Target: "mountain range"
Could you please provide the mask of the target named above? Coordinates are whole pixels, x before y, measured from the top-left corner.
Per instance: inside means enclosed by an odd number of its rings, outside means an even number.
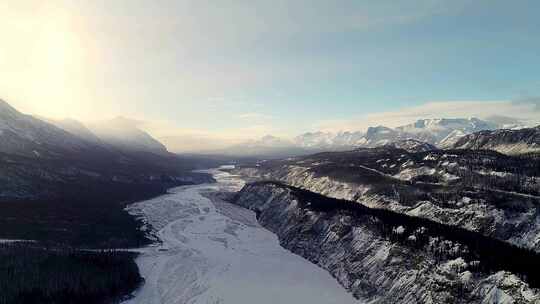
[[[485,120],[477,118],[458,118],[422,119],[410,124],[394,128],[382,126],[369,127],[366,132],[356,131],[349,131],[333,133],[320,131],[304,133],[290,140],[283,139],[269,135],[257,140],[253,140],[218,151],[222,154],[256,156],[266,158],[280,158],[291,156],[307,155],[313,153],[327,151],[344,151],[356,149],[382,146],[407,140],[419,141],[435,147],[444,148],[451,147],[463,137],[481,131],[488,131],[500,129],[522,129],[526,125],[510,118],[493,117]]]
[[[346,151],[361,148],[377,147],[392,144],[413,144],[421,142],[424,148],[453,148],[494,149],[501,152],[514,154],[539,150],[535,131],[521,131],[526,125],[518,120],[501,116],[484,119],[467,118],[420,119],[410,124],[392,128],[384,126],[369,127],[365,132],[359,131],[325,132],[321,131],[304,133],[291,139],[282,138],[270,135],[254,140],[250,140],[207,153],[213,155],[222,155],[231,157],[283,158],[304,155],[326,151]],[[121,117],[87,124],[71,119],[55,120],[30,116],[19,112],[4,101],[0,100],[0,152],[35,157],[49,157],[66,153],[106,153],[112,158],[136,153],[162,157],[175,156],[160,141],[138,127],[139,122]]]
[[[181,156],[168,152],[164,145],[147,133],[139,129],[133,121],[122,118],[86,125],[74,120],[56,120],[42,119],[21,113],[4,101],[0,100],[0,162],[2,169],[0,176],[3,186],[0,190],[0,199],[7,200],[31,197],[35,199],[47,196],[55,189],[61,189],[63,184],[89,179],[93,182],[118,183],[146,183],[165,178],[170,181],[189,180],[202,177],[190,171],[206,163],[213,164],[217,161],[193,156]]]
[[[25,156],[32,156],[36,157],[45,156],[52,156],[64,153],[69,153],[78,152],[91,149],[92,145],[87,141],[62,129],[44,121],[33,117],[29,115],[25,115],[19,112],[4,101],[0,100],[0,152]]]

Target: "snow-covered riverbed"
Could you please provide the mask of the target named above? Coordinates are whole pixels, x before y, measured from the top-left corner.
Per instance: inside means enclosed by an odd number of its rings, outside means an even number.
[[[218,170],[210,170],[218,182],[214,184],[207,184],[174,188],[170,194],[132,205],[129,209],[130,213],[143,217],[154,229],[162,242],[160,246],[145,248],[137,260],[142,276],[147,280],[145,284],[128,303],[148,304],[159,303],[215,304],[219,303],[242,304],[277,304],[284,303],[337,304],[358,303],[327,272],[280,247],[276,236],[263,228],[257,223],[253,212],[224,202],[213,202],[201,194],[207,192],[239,190],[244,184],[239,178]]]

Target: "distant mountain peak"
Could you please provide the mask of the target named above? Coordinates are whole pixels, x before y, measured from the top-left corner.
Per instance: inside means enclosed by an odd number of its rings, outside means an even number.
[[[149,134],[138,127],[142,122],[124,117],[117,117],[110,120],[89,124],[90,131],[96,135],[103,142],[118,149],[126,151],[132,151],[147,152],[159,154],[164,154],[168,153],[167,148],[160,142]]]
[[[300,135],[294,138],[294,143],[300,147],[317,151],[324,150],[350,150],[361,144],[364,139],[364,133],[357,131],[354,132],[350,131],[340,131],[336,133],[320,131],[308,132]]]
[[[289,147],[294,145],[291,141],[272,135],[266,135],[256,140],[250,140],[244,143],[244,145],[251,147],[263,148],[264,147]]]
[[[502,119],[500,118],[493,121],[485,120],[475,117],[469,117],[467,118],[433,118],[419,119],[409,124],[394,128],[381,125],[369,127],[366,132],[354,131],[340,131],[336,133],[321,131],[313,131],[304,133],[294,138],[292,142],[296,148],[305,149],[304,153],[326,151],[339,151],[352,150],[356,148],[375,147],[394,144],[412,150],[416,149],[427,150],[432,150],[438,147],[449,147],[465,135],[484,130],[495,130],[507,125],[499,123],[501,122],[517,124],[519,121],[508,118]],[[261,143],[261,141],[249,141],[251,148]],[[274,137],[267,137],[267,143],[269,139]]]

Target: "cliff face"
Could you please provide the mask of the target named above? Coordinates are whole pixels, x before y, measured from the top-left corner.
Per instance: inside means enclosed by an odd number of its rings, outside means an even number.
[[[530,166],[540,166],[537,159],[529,159],[506,156],[494,152],[480,151],[436,151],[413,153],[398,149],[381,149],[379,150],[327,153],[277,162],[267,162],[254,167],[240,168],[235,172],[256,180],[277,180],[289,185],[304,189],[334,198],[355,201],[367,207],[388,210],[462,228],[540,252],[540,181],[537,170]]]
[[[407,223],[403,215],[376,215],[332,207],[335,202],[304,194],[297,189],[275,183],[254,183],[246,185],[234,200],[236,204],[255,211],[261,224],[276,234],[284,247],[327,270],[348,290],[356,297],[371,303],[540,303],[539,290],[532,289],[516,275],[503,268],[490,266],[490,262],[484,262],[482,254],[475,256],[475,250],[448,236],[436,236],[436,229]],[[471,259],[477,256],[480,260]]]

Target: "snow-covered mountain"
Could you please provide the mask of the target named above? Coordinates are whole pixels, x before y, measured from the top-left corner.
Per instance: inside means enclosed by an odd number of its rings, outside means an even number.
[[[274,136],[270,135],[266,135],[259,139],[255,140],[251,140],[244,143],[244,146],[249,148],[268,147],[288,147],[293,145],[293,143],[287,140]]]
[[[268,135],[258,139],[250,140],[223,148],[218,148],[210,150],[197,150],[205,154],[213,154],[254,157],[271,159],[293,157],[328,151],[348,151],[360,148],[370,148],[382,146],[397,142],[413,140],[408,144],[422,142],[425,149],[432,149],[433,147],[446,148],[452,147],[460,138],[478,131],[499,129],[505,127],[516,129],[523,128],[524,124],[518,120],[507,117],[497,116],[485,120],[477,118],[457,118],[419,119],[413,123],[393,128],[381,125],[370,127],[365,131],[343,131],[337,132],[319,131],[303,133],[291,139],[284,138]]]
[[[146,132],[137,127],[137,122],[125,118],[119,117],[114,119],[90,124],[88,126],[92,133],[96,135],[101,141],[111,146],[123,151],[129,151],[148,152],[158,154],[167,154],[168,152],[165,146]]]
[[[352,150],[361,147],[374,147],[388,144],[392,142],[401,140],[408,139],[408,135],[395,129],[390,128],[383,126],[377,126],[375,127],[369,127],[366,133],[360,131],[350,132],[348,131],[335,133],[329,132],[310,132],[299,135],[294,139],[294,143],[301,147],[305,148],[312,151],[341,151]]]
[[[449,119],[445,118],[442,119],[422,119],[415,122],[415,123],[396,128],[396,130],[407,135],[409,137],[436,145],[441,145],[442,142],[448,142],[453,140],[453,138],[461,136],[461,134],[468,134],[484,130],[493,130],[502,127],[496,123],[495,123],[475,118],[466,119],[462,118]]]
[[[87,127],[83,123],[70,119],[59,120],[41,119],[20,112],[1,99],[0,102],[0,152],[36,157],[60,155],[67,153],[75,153],[95,151],[97,149],[102,151],[114,149],[126,152],[148,152],[164,155],[168,153],[166,147],[147,133],[139,129],[133,121],[122,118],[91,124]]]
[[[114,119],[86,124],[73,119],[68,119],[56,120],[45,118],[41,118],[65,131],[93,144],[109,149],[118,150],[124,152],[148,152],[158,154],[168,154],[167,148],[159,141],[146,132],[137,127],[137,122],[126,118],[119,117]]]
[[[84,139],[89,142],[100,145],[105,144],[96,135],[81,122],[73,119],[69,119],[55,120],[44,118],[41,119],[44,120],[80,138]]]
[[[375,147],[388,144],[393,142],[412,139],[437,146],[447,146],[453,143],[462,136],[483,130],[493,130],[502,127],[496,123],[475,118],[466,119],[462,118],[450,119],[444,118],[442,119],[422,119],[410,124],[394,128],[390,128],[382,126],[372,127],[368,128],[365,138],[361,147]]]
[[[290,150],[295,146],[302,149],[296,149],[295,152],[307,154],[324,151],[343,151],[352,150],[357,148],[376,147],[382,146],[398,142],[412,140],[424,143],[424,149],[428,144],[430,150],[432,146],[441,147],[451,147],[462,137],[475,132],[486,130],[493,130],[510,126],[513,128],[522,128],[523,126],[519,121],[511,118],[503,117],[493,117],[492,120],[484,120],[476,118],[452,118],[430,119],[420,119],[413,123],[395,128],[391,128],[384,126],[369,127],[365,133],[358,131],[352,132],[348,131],[335,133],[331,132],[310,132],[302,134],[294,138],[289,144],[291,145]]]
[[[114,183],[118,182],[127,183],[150,182],[158,184],[163,180],[167,182],[190,182],[199,175],[190,173],[201,163],[218,163],[204,158],[185,156],[181,157],[168,152],[163,145],[144,132],[132,126],[124,125],[119,120],[101,124],[108,132],[100,133],[100,137],[80,123],[72,120],[56,121],[49,122],[21,113],[4,101],[0,101],[0,185],[0,199],[42,198],[61,193],[64,184],[83,186],[95,182]]]
[[[83,139],[64,130],[52,124],[25,114],[21,113],[4,101],[0,99],[0,152],[35,157],[53,156],[62,153],[78,152],[92,148],[92,144]]]
[[[294,143],[300,147],[308,149],[325,150],[348,150],[363,144],[365,140],[363,132],[343,132],[335,133],[318,131],[320,132],[310,132],[302,134],[294,138]]]
[[[337,133],[325,132],[314,132],[300,135],[290,140],[270,135],[265,136],[259,139],[246,141],[218,151],[212,152],[227,155],[243,156],[265,158],[284,158],[294,156],[305,155],[317,152],[328,151],[340,151],[351,150],[361,145],[365,142],[364,133],[360,132],[341,132]]]
[[[234,145],[224,149],[213,151],[213,153],[225,155],[264,158],[282,158],[292,156],[309,154],[310,150],[301,147],[297,145],[292,141],[274,136],[271,135],[267,135],[259,139],[246,141],[242,143]]]
[[[517,154],[540,151],[540,126],[532,128],[525,128],[516,130],[504,129],[489,131],[483,131],[463,136],[452,145],[453,148],[460,149],[484,149],[493,150],[507,154]]]
[[[378,126],[374,127],[369,127],[366,133],[365,138],[365,142],[360,147],[375,147],[389,144],[393,142],[407,139],[411,138],[408,135],[395,129],[390,128],[383,126]]]

